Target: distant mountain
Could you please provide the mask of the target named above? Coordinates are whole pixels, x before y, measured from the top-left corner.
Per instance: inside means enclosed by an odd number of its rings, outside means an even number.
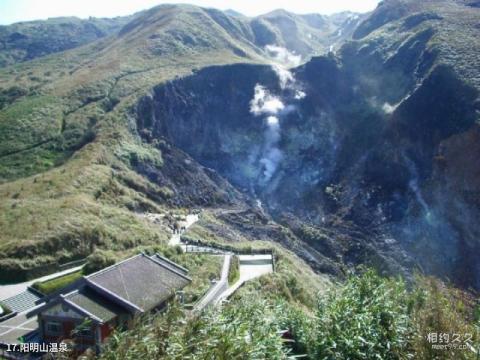
[[[235,10],[231,9],[228,9],[224,11],[224,13],[230,16],[235,17],[246,17],[246,16],[239,12]]]
[[[339,43],[351,35],[349,28],[357,23],[355,15],[351,14],[350,22],[339,21],[342,15],[327,17],[320,15],[297,15],[281,10],[250,19],[230,9],[224,12],[214,9],[204,9],[187,5],[162,5],[130,16],[108,19],[92,18],[85,20],[74,18],[56,18],[43,21],[22,22],[6,26],[0,26],[0,67],[30,60],[50,54],[67,50],[88,44],[110,35],[123,37],[133,30],[143,29],[134,36],[139,40],[143,36],[155,55],[173,52],[178,53],[188,48],[226,47],[232,49],[243,56],[250,52],[258,53],[263,51],[266,45],[274,45],[281,46],[306,58],[312,55],[327,51],[333,43]],[[129,46],[135,46],[130,39]]]
[[[6,26],[0,26],[0,67],[12,64],[18,62],[26,61],[53,53],[62,51],[77,47],[91,42],[116,32],[132,18],[128,16],[108,19],[103,18],[90,18],[85,20],[73,17],[54,18],[42,21],[21,22]]]
[[[251,26],[255,37],[255,41],[258,45],[263,46],[270,44],[276,44],[305,57],[326,52],[336,42],[346,37],[342,37],[343,29],[345,23],[337,21],[333,22],[330,17],[317,14],[299,15],[288,12],[284,10],[276,10],[267,14],[259,16],[251,20]],[[354,21],[355,25],[359,21]]]

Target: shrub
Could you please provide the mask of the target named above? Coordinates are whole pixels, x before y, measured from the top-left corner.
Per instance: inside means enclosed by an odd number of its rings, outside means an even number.
[[[17,99],[28,94],[27,90],[18,86],[13,86],[7,89],[0,90],[0,109],[12,103]]]
[[[228,277],[228,281],[229,285],[232,285],[239,279],[240,275],[239,267],[240,267],[239,257],[234,255],[231,259],[231,260]]]
[[[84,274],[87,275],[93,273],[116,263],[116,256],[112,252],[100,250],[97,250],[92,254],[87,257],[87,261],[83,269]]]
[[[435,278],[423,278],[417,277],[416,287],[411,296],[412,320],[412,326],[414,333],[412,340],[412,346],[417,358],[426,359],[479,359],[471,349],[476,346],[478,352],[478,332],[474,324],[474,309],[473,300],[464,292],[447,286]],[[464,337],[468,334],[472,335],[469,349],[463,350],[449,348],[445,349],[433,349],[432,340],[427,338],[433,334],[449,337],[448,342],[452,342],[454,334],[459,335],[462,346],[464,342]]]
[[[118,333],[113,336],[102,355],[102,359],[195,359],[199,360],[222,359],[286,359],[289,352],[283,345],[283,341],[280,335],[282,328],[279,320],[284,306],[262,301],[248,300],[242,300],[218,309],[214,309],[204,313],[198,317],[186,317],[185,313],[176,305],[157,317],[148,319],[140,323],[132,330],[124,333]]]
[[[360,276],[352,276],[340,290],[333,290],[320,299],[317,312],[317,322],[315,332],[316,340],[312,357],[322,359],[402,359],[407,357],[409,326],[409,319],[407,310],[408,294],[402,281],[382,278],[371,270]]]
[[[109,112],[113,110],[116,105],[120,102],[120,99],[119,99],[115,97],[108,97],[101,102],[101,105],[105,112]]]
[[[188,316],[176,305],[158,316],[151,316],[126,333],[117,333],[108,344],[102,357],[106,359],[237,359],[284,359],[291,355],[305,355],[310,359],[347,359],[358,360],[381,359],[475,359],[475,353],[470,350],[432,350],[431,344],[425,341],[427,332],[453,332],[473,335],[471,346],[476,344],[473,301],[464,292],[452,289],[437,280],[418,278],[413,291],[408,292],[402,280],[380,277],[375,271],[367,271],[361,275],[349,277],[345,283],[321,296],[314,317],[304,306],[298,307],[284,300],[278,300],[274,293],[269,293],[267,301],[255,296],[237,296],[224,306],[203,313],[196,317]]]

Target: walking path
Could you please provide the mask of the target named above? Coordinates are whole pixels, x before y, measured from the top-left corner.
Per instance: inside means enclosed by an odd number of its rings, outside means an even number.
[[[228,277],[231,259],[231,254],[226,254],[228,255],[224,255],[224,261],[221,273],[221,277],[219,281],[215,283],[200,300],[196,303],[194,307],[194,311],[200,312],[210,305],[212,304],[216,304],[224,292],[228,290]]]
[[[181,234],[192,225],[199,220],[199,216],[196,214],[190,214],[186,216],[186,220],[184,221],[185,225],[184,223],[185,230],[180,232],[174,232],[171,237],[169,243],[172,246],[181,245]]]
[[[273,273],[273,259],[271,254],[267,255],[239,255],[239,261],[240,265],[239,266],[240,275],[238,280],[231,286],[223,292],[221,296],[218,297],[216,303],[221,303],[227,299],[246,282],[253,279],[269,273]]]
[[[180,245],[183,251],[187,253],[203,253],[220,255],[233,254],[233,252],[229,252],[227,251],[214,248],[207,246],[195,245],[182,243],[181,245]]]
[[[14,344],[19,343],[19,337],[25,337],[33,336],[37,332],[38,324],[37,317],[26,318],[26,311],[10,319],[0,323],[0,343],[7,344]]]
[[[207,292],[194,306],[194,311],[201,311],[211,305],[216,305],[227,299],[241,286],[246,282],[262,275],[273,272],[273,259],[271,254],[239,255],[239,270],[240,274],[239,279],[236,283],[229,287],[228,280],[228,276],[231,259],[233,252],[222,250],[207,246],[186,244],[181,242],[181,234],[185,231],[192,225],[199,220],[199,216],[191,214],[186,216],[183,232],[173,233],[168,244],[174,246],[180,245],[184,252],[193,253],[205,253],[223,255],[224,259],[220,280],[211,287]]]

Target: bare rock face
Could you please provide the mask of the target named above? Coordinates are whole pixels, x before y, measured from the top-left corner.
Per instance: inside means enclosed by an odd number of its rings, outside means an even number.
[[[354,37],[359,40],[345,45],[336,56],[318,57],[290,71],[259,65],[239,65],[205,68],[191,76],[169,82],[153,89],[152,95],[141,99],[137,107],[137,126],[140,133],[145,130],[154,138],[162,139],[189,154],[195,161],[216,171],[246,196],[260,201],[273,219],[287,228],[300,243],[288,242],[297,253],[332,273],[338,273],[341,265],[372,264],[387,273],[407,272],[418,267],[428,273],[450,278],[460,285],[480,288],[479,266],[478,217],[478,139],[479,95],[476,81],[470,82],[464,75],[473,71],[468,66],[456,65],[435,40],[442,36],[441,23],[455,24],[459,19],[450,19],[451,13],[464,14],[464,5],[449,2],[447,11],[437,11],[426,2],[421,6],[410,1],[388,1],[358,27]],[[281,237],[273,234],[261,235],[273,239]]]

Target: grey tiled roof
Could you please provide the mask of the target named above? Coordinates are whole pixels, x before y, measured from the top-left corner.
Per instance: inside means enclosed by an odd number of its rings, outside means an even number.
[[[37,302],[41,297],[35,293],[28,289],[16,295],[2,301],[5,305],[9,307],[13,311],[18,312],[22,312],[31,308],[35,307]]]
[[[140,254],[96,273],[89,275],[87,278],[93,286],[97,285],[118,297],[124,299],[133,304],[142,310],[147,311],[157,306],[174,294],[174,292],[186,286],[191,280],[179,271],[175,271],[172,267],[157,261],[143,254]]]
[[[151,256],[152,259],[160,263],[164,266],[174,271],[179,272],[184,275],[188,275],[188,269],[185,268],[173,262],[157,253],[156,255]]]
[[[100,294],[96,293],[87,287],[84,287],[65,296],[65,300],[74,304],[82,309],[87,313],[92,315],[103,322],[107,322],[125,311],[110,301],[101,296]]]

